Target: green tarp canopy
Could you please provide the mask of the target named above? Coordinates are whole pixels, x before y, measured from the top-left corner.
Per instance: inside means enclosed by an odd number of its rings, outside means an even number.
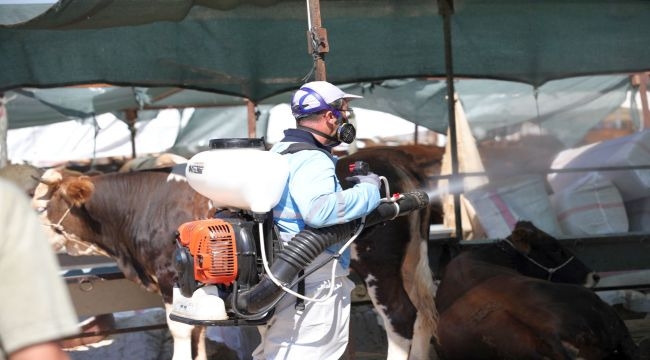
[[[0,19],[5,18],[0,33],[0,91],[22,87],[50,87],[87,83],[147,86],[174,86],[240,96],[259,102],[269,97],[298,87],[311,73],[313,62],[307,48],[307,32],[309,21],[307,4],[315,1],[247,0],[202,1],[182,0],[60,0],[35,18],[20,20],[9,16],[12,5],[0,5]],[[516,81],[538,86],[552,79],[597,74],[631,73],[650,69],[650,48],[647,43],[650,26],[650,2],[643,0],[471,0],[455,1],[449,18],[450,31],[445,33],[438,2],[430,0],[320,0],[320,18],[327,31],[329,50],[325,57],[328,80],[337,84],[400,78],[444,77],[452,70],[455,77],[486,78]],[[446,66],[446,56],[451,56],[453,67]]]
[[[8,129],[16,129],[25,127],[46,125],[58,122],[76,119],[83,119],[110,112],[122,120],[127,121],[125,110],[158,110],[168,108],[220,108],[234,106],[245,106],[247,101],[243,98],[180,88],[159,87],[155,88],[135,87],[121,87],[107,86],[95,87],[89,86],[40,89],[36,88],[22,88],[10,90],[5,93],[7,100],[5,105],[8,117]]]
[[[629,94],[635,95],[635,89],[626,75],[600,75],[550,81],[536,89],[527,84],[507,81],[480,79],[461,79],[455,81],[455,89],[478,140],[489,138],[503,129],[512,129],[523,123],[534,123],[551,133],[568,146],[578,143],[587,131],[620,106]],[[78,87],[74,88],[28,89],[21,88],[6,92],[6,96],[11,99],[6,106],[10,129],[49,124],[70,119],[82,119],[109,112],[126,121],[124,110],[138,110],[138,119],[142,118],[143,110],[195,107],[200,108],[177,141],[179,146],[187,146],[210,134],[215,137],[246,133],[247,111],[244,98],[176,88],[110,87]],[[401,79],[384,81],[380,83],[356,83],[340,85],[346,92],[363,95],[363,99],[354,100],[354,106],[390,113],[439,133],[447,133],[448,117],[445,80],[429,80]],[[256,132],[258,136],[265,136],[271,105],[290,102],[291,91],[265,99],[257,108]],[[643,125],[637,117],[635,121],[638,128]]]

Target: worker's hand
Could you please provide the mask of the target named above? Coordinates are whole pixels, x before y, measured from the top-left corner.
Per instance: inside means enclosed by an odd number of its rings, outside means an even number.
[[[374,173],[370,172],[369,171],[367,175],[354,175],[346,178],[347,181],[355,185],[361,183],[367,183],[372,184],[378,188],[380,187],[381,183],[378,175]]]

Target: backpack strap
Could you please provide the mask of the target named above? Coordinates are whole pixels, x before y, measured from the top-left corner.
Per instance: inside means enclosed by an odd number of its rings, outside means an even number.
[[[296,142],[298,143],[293,143],[280,153],[280,154],[284,155],[285,154],[291,154],[296,153],[300,151],[307,150],[316,150],[320,151],[325,154],[331,159],[332,159],[332,154],[326,150],[315,145],[309,143],[301,142]]]
[[[309,143],[301,142],[296,142],[298,143],[293,143],[280,153],[283,155],[296,153],[300,151],[307,150],[317,150],[322,152],[328,156],[328,158],[333,159],[331,153],[315,145]],[[297,298],[295,304],[295,309],[300,312],[304,311],[305,307],[304,300],[300,298]],[[298,283],[298,287],[297,292],[301,295],[305,296],[305,279],[301,279]],[[298,275],[301,276],[304,274],[304,270],[301,270]]]

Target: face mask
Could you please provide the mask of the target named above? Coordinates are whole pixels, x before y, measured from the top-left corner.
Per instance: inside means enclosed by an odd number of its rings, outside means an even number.
[[[351,124],[346,121],[341,123],[338,127],[336,131],[336,137],[339,141],[347,144],[351,144],[355,140],[356,136],[356,128]]]

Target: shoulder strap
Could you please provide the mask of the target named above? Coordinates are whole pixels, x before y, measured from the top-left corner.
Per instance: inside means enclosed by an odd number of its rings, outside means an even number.
[[[291,154],[296,153],[300,151],[307,150],[317,150],[322,152],[327,155],[331,160],[332,158],[332,154],[324,149],[320,148],[315,145],[303,142],[298,142],[290,145],[284,150],[279,153],[283,155],[286,154]]]
[[[303,142],[297,142],[290,145],[284,150],[279,153],[283,155],[296,153],[300,151],[307,150],[317,150],[322,152],[328,156],[328,158],[332,159],[332,154],[329,152],[312,144]],[[294,306],[296,311],[300,312],[304,311],[305,307],[304,300],[301,298],[297,298]],[[305,296],[305,280],[303,277],[298,283],[298,294]],[[302,269],[299,273],[300,278],[305,273]]]

